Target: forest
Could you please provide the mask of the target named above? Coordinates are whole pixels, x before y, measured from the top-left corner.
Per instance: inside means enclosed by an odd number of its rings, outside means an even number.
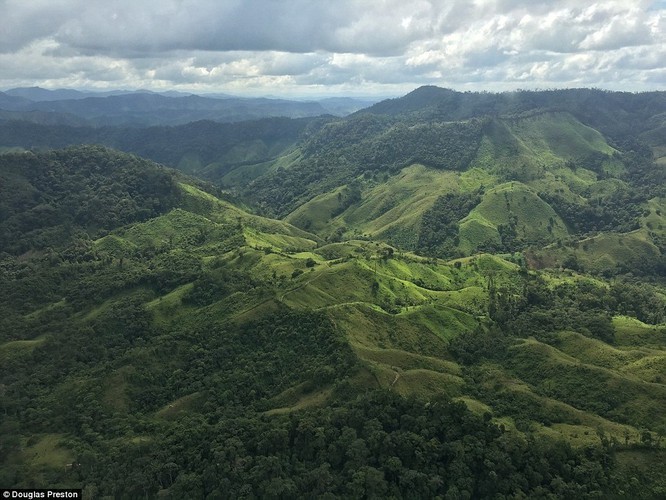
[[[666,392],[665,171],[663,156],[664,93],[631,94],[581,90],[509,94],[461,93],[426,86],[402,98],[385,101],[344,118],[269,118],[231,126],[206,122],[135,129],[50,126],[10,121],[0,124],[0,336],[0,487],[82,488],[85,498],[662,498],[665,491]]]

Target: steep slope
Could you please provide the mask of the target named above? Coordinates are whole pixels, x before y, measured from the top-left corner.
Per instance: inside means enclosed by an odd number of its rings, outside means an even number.
[[[405,248],[442,256],[468,255],[481,250],[514,251],[565,240],[569,237],[604,229],[624,232],[638,228],[640,215],[645,209],[647,200],[642,194],[644,180],[629,172],[627,168],[637,168],[633,160],[610,146],[599,132],[581,123],[568,113],[537,111],[512,117],[488,119],[483,123],[474,156],[468,158],[464,167],[439,167],[437,163],[413,165],[396,170],[390,165],[372,171],[356,152],[382,149],[371,138],[393,137],[392,148],[379,154],[387,157],[404,143],[410,143],[409,134],[402,136],[403,126],[361,115],[357,124],[332,123],[323,128],[316,145],[327,137],[342,153],[338,160],[324,154],[315,160],[299,159],[278,174],[273,173],[252,183],[253,194],[268,205],[297,206],[284,219],[333,240],[343,237],[366,237],[380,238]],[[349,142],[356,127],[369,123],[357,142]],[[643,161],[645,170],[651,159],[644,157]],[[451,207],[457,205],[466,208],[464,212]],[[297,195],[301,185],[306,194]],[[446,151],[441,151],[441,158],[448,158]],[[448,205],[447,198],[459,200]],[[327,166],[332,175],[323,174]],[[305,184],[301,179],[314,179]]]

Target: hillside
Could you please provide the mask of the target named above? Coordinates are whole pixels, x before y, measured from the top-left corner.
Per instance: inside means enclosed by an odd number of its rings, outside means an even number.
[[[636,94],[577,89],[562,91],[491,93],[461,93],[434,87],[423,87],[403,97],[378,103],[346,118],[268,119],[230,124],[200,122],[174,127],[122,128],[59,127],[12,122],[0,126],[0,144],[6,148],[50,148],[85,143],[99,143],[146,157],[218,184],[259,213],[286,220],[329,241],[351,238],[376,238],[426,256],[451,258],[483,252],[532,251],[531,266],[569,265],[576,269],[611,275],[638,268],[645,275],[663,268],[663,230],[657,221],[647,228],[646,214],[665,197],[666,165],[662,160],[666,146],[661,133],[666,109],[663,92]],[[588,241],[624,241],[635,253],[612,250],[613,245],[589,245]],[[575,253],[581,245],[595,249],[588,257]],[[598,233],[613,231],[612,238]]]
[[[444,495],[463,490],[474,496],[552,494],[585,497],[626,488],[628,474],[641,476],[647,497],[663,488],[663,476],[648,476],[650,470],[663,464],[660,440],[666,426],[666,290],[659,280],[650,284],[631,277],[592,276],[568,269],[529,270],[520,254],[482,254],[451,260],[423,257],[380,240],[404,228],[405,242],[411,230],[430,243],[409,207],[424,205],[417,212],[434,218],[466,206],[450,220],[460,221],[460,249],[470,242],[473,223],[497,231],[516,220],[514,241],[532,242],[564,237],[575,230],[539,194],[540,179],[500,182],[502,173],[480,165],[459,172],[412,166],[386,178],[366,178],[312,201],[282,221],[255,215],[211,194],[214,190],[145,160],[97,147],[85,147],[52,152],[0,154],[2,254],[0,341],[3,417],[1,483],[24,487],[56,484],[84,488],[88,495],[165,496],[232,494],[299,496],[311,491],[346,496],[362,493]],[[332,219],[366,230],[362,239],[324,240],[335,223],[322,218],[350,198],[352,202]],[[646,239],[660,222],[661,203],[653,199],[639,221]],[[540,133],[529,148],[543,139],[542,151],[565,163],[568,158]],[[593,132],[585,132],[584,148],[608,148]],[[591,193],[606,193],[605,183],[587,177]],[[585,252],[603,252],[610,246],[597,243]],[[633,459],[650,465],[636,471],[629,466]],[[538,461],[543,475],[535,478],[532,465]],[[328,479],[315,485],[314,480],[325,469]],[[574,174],[560,185],[577,186]],[[573,471],[593,471],[594,481]],[[380,207],[394,200],[391,211]]]
[[[469,255],[482,251],[512,252],[552,245],[573,250],[602,231],[611,231],[624,241],[635,241],[634,231],[646,226],[651,205],[654,215],[663,202],[666,171],[659,162],[655,162],[648,146],[633,145],[631,150],[618,150],[599,132],[579,122],[571,113],[539,111],[506,118],[490,118],[466,125],[467,155],[462,163],[442,165],[428,161],[428,149],[421,149],[402,163],[381,164],[372,171],[366,159],[372,149],[396,161],[391,152],[413,142],[409,134],[402,136],[403,125],[384,125],[389,128],[368,140],[362,137],[344,147],[338,131],[331,137],[330,127],[354,130],[351,123],[334,122],[323,126],[322,132],[341,152],[339,157],[325,151],[308,157],[308,152],[278,171],[270,171],[249,184],[245,194],[265,207],[272,207],[288,221],[332,241],[341,238],[378,238],[422,254],[448,258]],[[663,226],[655,219],[640,238],[650,247],[648,262],[663,262]],[[641,250],[633,261],[624,266],[623,260],[632,259],[630,254],[594,267],[595,272],[616,272],[618,267],[637,269],[636,260],[644,259],[645,252]],[[444,134],[439,142],[453,141],[456,147],[444,148],[441,158],[449,160],[459,143],[454,135]],[[359,123],[385,123],[362,115]],[[391,136],[391,141],[377,146],[384,136]],[[358,151],[366,156],[354,158]]]

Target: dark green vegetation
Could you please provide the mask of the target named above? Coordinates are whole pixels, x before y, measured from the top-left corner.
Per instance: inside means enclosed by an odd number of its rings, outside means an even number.
[[[237,168],[252,165],[261,172],[271,165],[261,165],[292,150],[300,137],[307,131],[311,123],[316,124],[320,119],[265,118],[267,119],[230,124],[201,121],[173,127],[157,126],[144,128],[51,126],[23,121],[11,121],[0,124],[1,144],[26,146],[36,150],[65,147],[80,144],[100,144],[136,154],[154,161],[169,165],[202,178],[217,180]]]
[[[98,147],[0,155],[0,486],[82,486],[87,496],[198,498],[282,497],[548,498],[664,497],[663,435],[666,430],[666,288],[664,282],[664,176],[663,95],[579,91],[502,94],[462,94],[426,87],[345,119],[267,120],[240,124],[234,129],[210,123],[136,129],[136,151],[220,184],[217,188],[139,158]],[[123,129],[38,129],[14,123],[1,130],[16,133],[14,146],[47,146],[130,139]]]

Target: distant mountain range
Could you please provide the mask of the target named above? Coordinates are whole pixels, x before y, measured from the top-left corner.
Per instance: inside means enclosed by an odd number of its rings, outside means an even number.
[[[208,120],[220,122],[233,122],[270,117],[283,117],[296,118],[329,115],[344,116],[370,105],[373,101],[348,98],[324,99],[320,101],[303,101],[262,98],[245,98],[219,94],[203,96],[172,91],[160,93],[145,90],[133,91],[88,92],[69,89],[50,90],[37,87],[12,89],[0,93],[0,119],[29,121],[34,123],[49,124],[104,126],[114,125],[125,126],[178,125],[201,120]]]

